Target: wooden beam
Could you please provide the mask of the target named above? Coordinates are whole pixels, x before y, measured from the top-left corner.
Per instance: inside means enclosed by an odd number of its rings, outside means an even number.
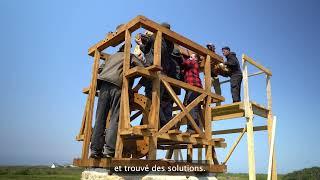
[[[207,96],[206,98],[206,102],[204,106],[205,126],[204,124],[205,132],[205,136],[207,140],[211,141],[212,137],[212,129],[211,112],[212,108],[210,107],[211,101],[211,96]],[[211,58],[208,54],[206,57],[206,58],[204,70],[205,70],[205,91],[209,94],[211,91],[212,82],[211,79]],[[206,146],[206,160],[210,161],[209,162],[209,163],[213,163],[213,155],[212,157],[213,148],[211,145],[207,145],[209,146]]]
[[[231,119],[242,117],[246,116],[245,115],[245,113],[243,112],[237,112],[239,113],[235,113],[223,115],[214,116],[212,119],[213,121],[217,121]]]
[[[268,109],[269,109],[267,122],[268,124],[268,141],[270,147],[271,145],[272,134],[273,122],[272,103],[271,86],[271,76],[266,75],[266,85],[267,99]],[[273,156],[272,165],[272,180],[276,180],[277,178],[276,158],[275,153],[274,152]],[[272,150],[275,151],[275,148]]]
[[[88,159],[89,151],[89,147],[91,138],[92,130],[92,124],[93,112],[95,96],[96,88],[97,84],[97,80],[98,70],[99,66],[100,54],[98,50],[95,50],[94,57],[94,61],[92,69],[92,76],[90,88],[89,96],[87,97],[88,105],[86,108],[86,121],[84,133],[84,140],[82,148],[82,159],[86,161]]]
[[[149,71],[146,69],[142,67],[137,66],[135,67],[134,67],[128,70],[125,74],[126,77],[129,78],[138,76],[142,76],[152,79],[156,77],[156,73],[151,71]]]
[[[152,21],[145,17],[141,17],[140,22],[142,27],[150,31],[151,31],[155,32],[160,30],[164,35],[166,39],[193,51],[197,53],[202,56],[204,56],[209,55],[212,59],[218,63],[223,62],[223,59],[215,53],[214,53],[206,48],[176,33],[164,27],[157,23]]]
[[[168,131],[175,125],[179,122],[180,122],[182,118],[187,114],[185,113],[187,112],[183,111],[179,113],[175,116],[165,125],[159,130],[158,134],[160,134],[164,133]],[[188,113],[191,109],[192,109],[199,103],[203,100],[206,95],[204,94],[202,94],[199,96],[188,105],[187,105],[186,109]]]
[[[272,72],[268,69],[263,66],[255,61],[251,58],[244,54],[243,55],[243,59],[256,67],[267,74],[267,75],[272,76]]]
[[[160,106],[160,81],[159,76],[160,72],[156,72],[157,74],[156,79],[155,77],[152,81],[152,106],[149,119],[149,126],[157,131],[158,131],[159,122],[160,122],[159,118]],[[161,66],[161,54],[162,32],[157,30],[154,45],[154,63],[153,65],[157,66]],[[148,156],[148,160],[155,160],[157,155],[157,136],[154,135],[149,138],[149,144],[148,149],[149,147]]]
[[[243,131],[245,129],[243,128],[234,128],[236,129],[232,129],[220,130],[212,131],[212,135],[216,135],[227,134],[239,133]],[[253,131],[260,131],[267,130],[267,126],[255,126],[254,128],[253,126]]]
[[[133,19],[126,24],[119,28],[116,32],[108,34],[108,35],[105,39],[100,41],[88,49],[88,55],[93,56],[94,50],[97,49],[98,51],[102,51],[108,47],[111,46],[116,46],[125,40],[125,34],[126,30],[129,30],[131,32],[135,31],[136,29],[140,28],[140,24],[139,22],[142,16],[137,16],[137,17]]]
[[[129,82],[128,80],[123,73],[123,79],[121,95],[119,122],[118,128],[118,132],[121,132],[122,129],[126,129],[130,127],[130,116],[129,95],[128,93],[129,89]],[[124,55],[123,72],[126,72],[129,70],[130,66],[130,59],[131,53],[130,55],[131,43],[131,33],[127,28],[125,31],[125,42]],[[115,157],[118,158],[122,158],[123,146],[123,140],[119,133],[117,133],[116,147],[115,152]]]
[[[238,137],[236,141],[231,148],[224,161],[225,162],[221,163],[225,165],[231,156],[235,149],[238,144],[242,138],[246,131],[247,130],[246,127],[244,128],[242,128],[242,132],[241,133]]]
[[[177,95],[176,95],[174,91],[171,87],[169,83],[163,80],[162,81],[163,83],[167,89],[170,95],[174,100],[179,107],[180,107],[183,112],[185,112],[187,118],[196,132],[202,137],[204,137],[204,133],[202,131],[198,126],[193,118],[182,103]]]
[[[201,88],[194,86],[191,85],[187,83],[177,80],[173,78],[168,77],[160,74],[160,79],[165,81],[169,83],[169,84],[173,86],[182,88],[193,91],[197,92],[201,94],[205,94],[210,96],[214,99],[217,99],[219,101],[224,101],[225,99],[225,98],[219,95],[214,93],[210,93]]]
[[[266,179],[271,180],[272,176],[273,176],[272,174],[274,154],[274,150],[275,136],[276,121],[277,121],[276,117],[274,117],[272,127],[271,140],[270,144],[269,157],[268,172],[268,178]]]
[[[248,77],[250,77],[262,74],[264,73],[264,71],[260,71],[252,74],[249,74]],[[230,82],[230,79],[223,81],[220,82],[220,84],[224,84],[225,83]]]

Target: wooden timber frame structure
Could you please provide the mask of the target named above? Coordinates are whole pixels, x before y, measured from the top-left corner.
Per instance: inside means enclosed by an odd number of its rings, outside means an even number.
[[[249,179],[255,179],[254,141],[253,131],[268,130],[269,141],[270,143],[273,116],[272,112],[271,89],[270,79],[272,75],[271,71],[257,63],[246,55],[242,55],[243,72],[244,102],[216,106],[225,100],[222,96],[211,92],[212,82],[211,71],[212,65],[223,62],[223,58],[202,46],[154,22],[143,16],[137,16],[113,33],[109,33],[106,37],[88,50],[88,54],[94,58],[90,88],[84,88],[83,93],[88,94],[80,131],[76,138],[79,141],[83,141],[81,158],[74,159],[74,165],[82,167],[99,167],[106,168],[118,165],[124,165],[122,160],[127,160],[129,165],[141,166],[158,164],[166,166],[180,164],[192,164],[193,149],[198,147],[198,160],[202,160],[202,149],[205,149],[205,160],[198,162],[206,167],[206,171],[218,173],[226,172],[226,164],[243,135],[247,132],[249,171]],[[114,158],[89,159],[89,149],[92,131],[92,124],[95,96],[97,96],[97,77],[100,60],[108,60],[109,55],[103,52],[108,47],[114,47],[124,42],[125,46],[124,50],[123,81],[120,109],[119,125]],[[203,60],[200,65],[201,70],[204,74],[205,88],[199,88],[169,77],[161,73],[161,42],[163,38],[168,40],[185,49],[187,53],[194,52],[202,56]],[[141,27],[155,33],[154,54],[154,64],[148,68],[136,67],[130,68],[130,60],[132,33]],[[268,107],[266,108],[249,100],[248,77],[266,73],[267,81],[267,89]],[[169,93],[176,104],[175,110],[181,110],[167,124],[159,128],[160,94],[160,88],[161,82]],[[152,80],[152,99],[150,100],[144,96],[136,93],[132,96],[129,95],[129,79],[141,77],[142,76]],[[248,120],[244,128],[213,131],[212,126],[213,122],[230,119],[244,116]],[[187,162],[176,162],[157,160],[157,149],[168,150],[168,152],[179,149],[187,149]],[[240,133],[239,137],[230,150],[224,162],[219,163],[216,154],[215,148],[226,148],[225,138],[213,138],[217,135],[226,134]],[[199,96],[192,102],[185,106],[174,92],[172,86],[198,92]],[[188,112],[198,104],[202,105],[203,118],[200,122],[200,128]],[[187,123],[191,123],[197,134],[191,135],[174,128]],[[268,119],[268,125],[253,127],[253,118],[254,114]],[[248,76],[248,63],[257,67],[262,71]],[[142,114],[143,125],[131,126],[130,122]],[[277,178],[276,172],[275,157],[273,157],[272,180]],[[131,111],[139,110],[135,114],[131,115]],[[106,121],[108,127],[109,116]]]

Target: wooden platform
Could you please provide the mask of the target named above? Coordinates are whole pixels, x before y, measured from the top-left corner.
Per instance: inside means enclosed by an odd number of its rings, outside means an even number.
[[[238,102],[236,103],[223,105],[215,107],[213,107],[211,112],[212,114],[212,120],[215,121],[229,119],[243,117],[245,116],[244,102]],[[253,114],[264,118],[268,118],[269,109],[263,106],[252,101],[250,101],[250,104],[252,108]]]

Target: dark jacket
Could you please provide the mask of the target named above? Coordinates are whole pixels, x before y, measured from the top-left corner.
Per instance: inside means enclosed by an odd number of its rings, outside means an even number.
[[[166,40],[163,37],[161,44],[161,65],[163,69],[163,72],[169,76],[170,77],[174,77],[175,73],[175,65],[173,61],[171,59],[171,54],[174,48],[174,44],[170,41]],[[154,60],[154,49],[155,35],[154,33],[151,37],[145,40],[144,40],[143,44],[140,45],[140,49],[144,54],[146,60],[146,64],[144,65],[148,66],[152,65]]]
[[[101,80],[109,82],[121,88],[122,86],[123,77],[122,75],[123,71],[124,53],[125,52],[117,52],[109,57],[99,68],[100,69],[102,69],[98,76],[98,79]],[[141,62],[135,55],[131,54],[131,59],[130,66],[143,66]]]
[[[242,73],[239,62],[236,56],[236,53],[232,52],[230,52],[230,53],[227,57],[226,55],[227,61],[223,64],[228,65],[226,66],[230,69],[230,73],[229,76],[238,75],[242,75]]]

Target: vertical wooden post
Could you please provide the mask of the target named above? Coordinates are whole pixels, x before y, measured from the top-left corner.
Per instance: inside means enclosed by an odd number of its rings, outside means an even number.
[[[212,139],[212,123],[211,106],[210,108],[211,100],[211,96],[208,95],[206,99],[206,102],[204,106],[205,110],[205,136],[207,140],[207,141],[211,143]],[[207,55],[204,69],[205,75],[205,90],[209,95],[211,92],[211,88],[212,84],[211,77],[211,57],[208,55]],[[206,148],[206,161],[207,159],[209,163],[213,163],[212,152],[212,145],[208,145]]]
[[[187,162],[190,162],[191,164],[193,157],[193,148],[192,144],[188,144],[187,147],[188,147],[187,150]]]
[[[158,131],[159,121],[160,100],[160,85],[159,72],[157,72],[158,75],[153,79],[152,84],[152,107],[149,118],[149,128],[154,129],[152,130]],[[161,51],[162,37],[162,33],[161,31],[157,31],[154,46],[154,65],[162,66],[161,65]],[[156,159],[157,147],[157,136],[154,135],[149,137],[149,146],[148,159],[150,160],[154,160]]]
[[[201,163],[202,159],[203,152],[203,148],[198,148],[198,162]]]
[[[249,98],[248,79],[248,72],[247,63],[245,59],[244,55],[242,55],[243,76],[244,98],[245,116],[247,121],[246,125],[247,131],[247,138],[248,154],[249,178],[250,180],[254,180],[256,179],[255,164],[254,145],[253,124],[253,114],[252,109],[250,105]]]
[[[268,172],[268,178],[266,179],[271,180],[272,178],[272,170],[274,155],[273,157],[274,153],[274,150],[275,136],[276,123],[277,121],[276,117],[274,117],[272,127],[272,135],[270,145],[269,157]]]
[[[123,145],[123,140],[120,135],[121,129],[125,129],[130,127],[130,118],[129,97],[128,87],[129,85],[128,80],[125,76],[125,72],[127,72],[130,68],[130,60],[131,53],[130,55],[131,45],[131,32],[127,29],[125,32],[125,44],[124,53],[123,74],[123,80],[121,96],[120,109],[119,121],[117,137],[116,145],[115,158],[120,158],[122,157]]]
[[[267,99],[267,104],[269,111],[267,119],[268,133],[268,138],[269,146],[271,147],[272,128],[273,124],[273,120],[272,105],[271,87],[271,78],[268,74],[266,77],[266,81]],[[272,169],[272,180],[276,180],[277,178],[276,164],[276,160],[275,153],[274,154],[273,152]],[[272,150],[275,152],[275,148]]]
[[[87,162],[88,160],[89,149],[92,131],[92,121],[94,104],[95,96],[96,92],[97,80],[98,71],[100,58],[100,53],[96,48],[94,56],[94,61],[92,71],[92,77],[90,87],[90,89],[87,101],[88,101],[88,106],[86,106],[86,121],[85,128],[83,145],[82,150],[82,154],[81,159],[82,157],[82,162]]]
[[[179,159],[179,149],[174,149],[173,152],[175,162],[176,161],[180,160]]]

